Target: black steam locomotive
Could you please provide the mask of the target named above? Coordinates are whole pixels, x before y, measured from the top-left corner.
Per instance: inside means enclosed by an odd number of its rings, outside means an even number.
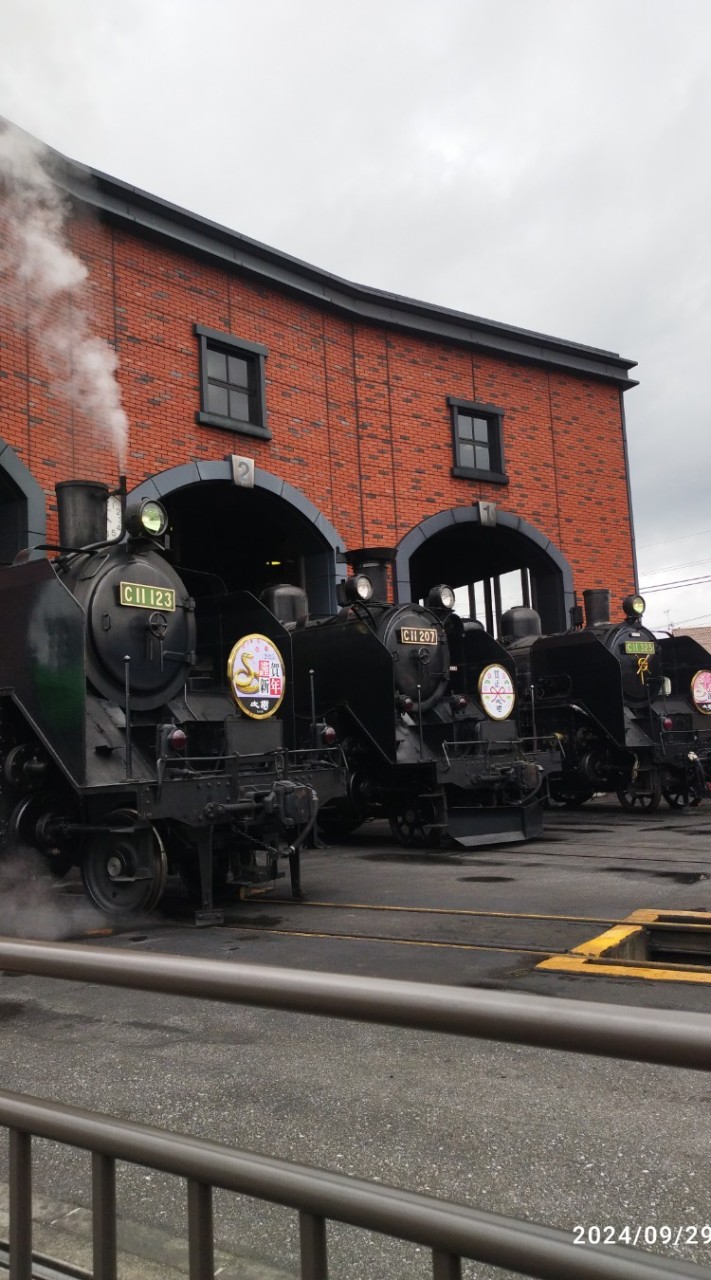
[[[307,727],[326,722],[337,735],[348,762],[348,795],[320,810],[319,823],[328,836],[355,830],[369,817],[387,817],[396,840],[407,847],[436,846],[445,834],[463,847],[525,839],[541,833],[541,811],[535,798],[544,765],[523,750],[516,711],[515,667],[511,656],[478,625],[464,622],[453,612],[454,594],[447,586],[432,589],[426,605],[385,603],[383,586],[357,571],[346,581],[344,606],[336,616],[307,619],[305,597],[301,601],[302,616],[292,626],[297,725]],[[267,596],[270,606],[281,615],[278,587]],[[300,611],[291,601],[292,618]]]
[[[170,563],[165,551],[166,514],[158,502],[148,500],[126,507],[124,484],[110,496],[108,486],[80,481],[57,485],[60,546],[37,549],[58,553],[53,561],[28,551],[0,570],[0,607],[6,622],[0,632],[0,838],[5,849],[36,850],[59,875],[78,865],[88,897],[105,912],[148,912],[160,899],[169,871],[180,872],[198,907],[199,922],[214,921],[213,896],[229,885],[235,893],[277,876],[280,857],[289,857],[294,893],[299,894],[299,851],[315,822],[318,790],[325,799],[344,790],[344,771],[329,750],[306,750],[297,756],[284,750],[282,718],[291,715],[289,635],[264,605],[247,593],[198,595]],[[107,506],[118,501],[120,519],[113,539],[107,537]]]
[[[711,759],[711,657],[702,647],[688,637],[658,638],[642,624],[645,602],[638,594],[623,600],[623,620],[610,622],[610,591],[584,591],[585,622],[557,635],[541,636],[540,620],[533,610],[517,607],[503,615],[502,625],[509,638],[508,647],[517,665],[527,730],[539,741],[554,738],[560,745],[559,767],[548,778],[551,801],[573,806],[584,803],[596,792],[615,792],[624,808],[656,809],[663,795],[671,807],[697,804],[705,794]]]

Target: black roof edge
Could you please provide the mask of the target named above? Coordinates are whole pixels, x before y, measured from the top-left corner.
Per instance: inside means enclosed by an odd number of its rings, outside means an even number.
[[[625,389],[638,385],[627,373],[637,363],[612,352],[505,324],[347,281],[115,178],[53,152],[53,177],[69,196],[113,220],[174,244],[183,250],[216,260],[313,302],[321,303],[344,315],[423,336],[454,342],[490,354],[507,356],[568,372],[603,379]]]

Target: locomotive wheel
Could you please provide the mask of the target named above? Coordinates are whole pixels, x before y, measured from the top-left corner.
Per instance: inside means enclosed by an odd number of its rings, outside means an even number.
[[[10,849],[19,852],[29,849],[39,854],[52,874],[60,878],[66,874],[77,859],[68,839],[62,839],[60,823],[61,816],[66,816],[65,808],[56,796],[35,792],[23,798],[15,807],[10,816],[7,835],[7,842]]]
[[[82,879],[86,893],[99,909],[109,914],[119,915],[153,910],[161,898],[167,879],[167,859],[164,844],[156,828],[150,824],[147,828],[131,829],[137,817],[134,810],[118,810],[110,815],[110,821],[118,827],[125,825],[126,831],[116,830],[93,834],[88,838],[81,868]]]
[[[422,800],[418,797],[396,803],[389,816],[390,827],[393,835],[400,845],[411,848],[437,848],[441,843],[443,832],[441,827],[433,823],[432,814],[428,813]]]
[[[654,812],[660,804],[662,793],[660,780],[656,776],[649,791],[639,791],[633,786],[624,790],[618,790],[616,794],[621,806],[627,811],[633,811],[636,806],[644,812]]]
[[[676,809],[686,807],[696,807],[700,804],[703,797],[699,791],[695,784],[691,783],[688,788],[688,792],[676,787],[665,788],[662,793],[665,800],[669,807]]]
[[[551,786],[548,798],[549,804],[553,807],[579,808],[590,800],[596,793],[591,789],[577,789],[562,785],[558,786]]]

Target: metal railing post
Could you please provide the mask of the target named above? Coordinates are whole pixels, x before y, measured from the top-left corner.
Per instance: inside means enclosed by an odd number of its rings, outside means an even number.
[[[32,1191],[31,1134],[11,1128],[9,1134],[9,1219],[10,1273],[12,1280],[32,1280]]]
[[[327,1244],[326,1239],[326,1220],[322,1217],[303,1212],[299,1213],[300,1238],[301,1280],[328,1280]]]
[[[214,1280],[214,1249],[212,1187],[189,1177],[187,1182],[188,1210],[189,1280]]]
[[[459,1256],[437,1251],[433,1251],[432,1256],[432,1274],[433,1280],[461,1280],[462,1273],[461,1268],[461,1259]]]
[[[93,1224],[93,1272],[94,1280],[117,1280],[116,1188],[115,1169],[115,1161],[110,1157],[96,1153],[92,1153],[92,1202]]]
[[[190,1280],[214,1280],[213,1192],[215,1188],[289,1207],[300,1215],[301,1280],[328,1280],[327,1222],[333,1221],[417,1244],[430,1251],[433,1280],[461,1280],[463,1257],[543,1280],[683,1280],[709,1280],[710,1268],[669,1256],[616,1245],[579,1247],[571,1231],[557,1228],[254,1153],[27,1095],[0,1090],[0,1125],[9,1131],[9,1264],[11,1280],[32,1280],[32,1135],[92,1152],[95,1280],[117,1280],[115,1162],[119,1160],[187,1179]],[[386,1024],[706,1071],[711,1070],[711,1016],[640,1009],[503,992],[466,992],[433,984],[399,982],[167,956],[127,956],[107,949],[0,940],[0,969],[293,1011]]]

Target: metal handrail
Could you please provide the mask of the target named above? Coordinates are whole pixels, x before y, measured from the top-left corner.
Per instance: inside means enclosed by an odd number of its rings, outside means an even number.
[[[224,1145],[116,1119],[94,1112],[7,1092],[0,1092],[0,1124],[22,1135],[31,1134],[91,1151],[100,1158],[127,1161],[184,1178],[196,1188],[218,1188],[291,1207],[310,1220],[306,1230],[328,1219],[393,1236],[425,1246],[442,1256],[472,1258],[546,1280],[568,1280],[573,1275],[594,1280],[699,1280],[703,1273],[695,1265],[615,1246],[598,1249],[573,1245],[570,1233],[540,1225],[311,1167],[235,1150]],[[190,1236],[201,1233],[212,1214],[209,1198],[194,1191],[189,1211]],[[104,1241],[111,1222],[113,1193],[94,1195],[101,1204],[94,1234]],[[202,1257],[200,1270],[191,1271],[191,1280],[213,1277],[212,1261]],[[312,1266],[302,1270],[302,1280],[319,1280],[327,1272]],[[100,1173],[104,1188],[110,1187],[113,1176],[105,1164]]]
[[[709,1269],[623,1247],[575,1246],[570,1233],[299,1165],[17,1094],[0,1093],[0,1124],[11,1130],[10,1231],[14,1280],[31,1280],[31,1134],[78,1146],[93,1152],[94,1280],[116,1280],[115,1160],[120,1158],[187,1178],[190,1280],[212,1280],[212,1187],[220,1187],[287,1205],[300,1213],[302,1280],[328,1280],[325,1220],[336,1220],[418,1242],[432,1250],[434,1280],[458,1280],[464,1256],[550,1280],[566,1280],[573,1274],[583,1280],[656,1280],[686,1277],[708,1280]],[[432,984],[361,978],[181,957],[128,954],[118,950],[70,944],[0,940],[0,969],[30,974],[488,1039],[704,1071],[711,1067],[711,1016],[631,1008],[514,993],[459,989]]]
[[[167,955],[138,955],[107,947],[95,948],[85,945],[0,939],[0,969],[142,990],[488,1039],[650,1063],[711,1070],[711,1016],[664,1010],[652,1010],[500,991],[462,990],[445,985],[350,976]]]

